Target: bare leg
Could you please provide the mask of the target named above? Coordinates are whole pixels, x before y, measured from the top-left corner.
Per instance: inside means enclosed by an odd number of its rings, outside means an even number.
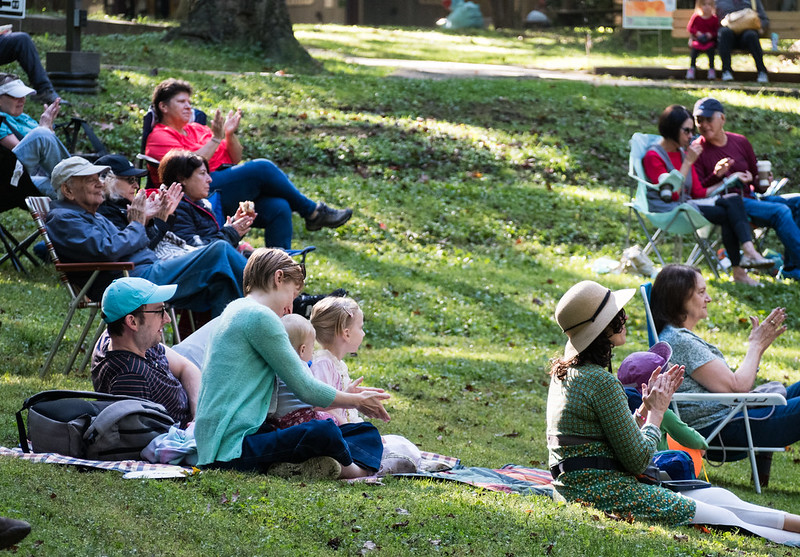
[[[762,256],[756,250],[752,241],[748,241],[741,244],[741,248],[744,255],[748,256],[755,259],[760,259]]]
[[[748,275],[746,270],[744,268],[737,266],[732,266],[733,278],[735,282],[749,285],[754,286],[758,285],[759,283]]]

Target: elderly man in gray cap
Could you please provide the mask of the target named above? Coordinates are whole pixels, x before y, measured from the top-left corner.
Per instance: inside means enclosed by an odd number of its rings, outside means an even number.
[[[198,311],[211,311],[212,317],[220,314],[228,302],[242,296],[242,277],[246,260],[226,241],[220,240],[182,256],[167,260],[159,260],[150,248],[145,226],[147,218],[145,192],[140,190],[128,210],[130,222],[122,231],[96,210],[104,200],[104,187],[98,175],[108,166],[97,166],[80,157],[71,157],[56,165],[51,176],[53,185],[58,188],[59,200],[55,202],[46,219],[46,226],[56,251],[64,262],[130,261],[136,265],[131,275],[147,279],[156,284],[178,284],[173,303],[176,307]],[[109,276],[88,294],[92,300],[100,299],[102,292],[114,277]]]
[[[758,226],[768,226],[774,229],[785,247],[783,276],[800,280],[800,229],[793,215],[800,215],[800,197],[784,197],[775,195],[756,198],[753,193],[763,191],[755,179],[757,175],[756,157],[752,145],[743,135],[724,131],[726,118],[723,105],[716,98],[706,97],[696,102],[693,113],[701,136],[696,142],[704,148],[694,165],[703,188],[710,188],[719,184],[728,177],[736,176],[741,184],[738,189],[742,196],[746,212],[751,221]]]

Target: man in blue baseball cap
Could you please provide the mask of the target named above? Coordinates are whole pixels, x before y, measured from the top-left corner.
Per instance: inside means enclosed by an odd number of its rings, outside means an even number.
[[[737,176],[740,185],[733,190],[741,194],[746,213],[754,225],[772,227],[785,247],[783,277],[800,280],[800,226],[794,215],[800,215],[800,197],[793,196],[767,195],[756,197],[754,193],[764,193],[766,189],[758,183],[757,159],[752,145],[745,136],[725,131],[726,118],[725,109],[720,101],[712,97],[705,97],[695,103],[693,113],[701,137],[694,142],[702,147],[702,152],[693,165],[703,189],[714,188],[729,177]]]
[[[184,427],[193,419],[199,390],[200,370],[188,360],[160,342],[164,325],[170,322],[168,308],[165,303],[173,297],[178,285],[159,286],[145,279],[134,277],[125,277],[113,281],[106,290],[102,299],[102,316],[108,325],[106,331],[99,339],[93,355],[92,381],[96,391],[144,398],[163,405],[172,417]]]

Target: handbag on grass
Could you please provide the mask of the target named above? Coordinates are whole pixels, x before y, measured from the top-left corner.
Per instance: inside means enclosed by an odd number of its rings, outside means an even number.
[[[752,29],[761,32],[761,22],[756,7],[755,0],[751,0],[751,7],[742,9],[728,14],[721,20],[721,25],[730,29],[736,34]]]

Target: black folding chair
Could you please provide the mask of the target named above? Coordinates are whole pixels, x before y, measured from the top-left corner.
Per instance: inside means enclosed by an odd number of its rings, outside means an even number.
[[[0,145],[0,213],[17,208],[27,210],[25,197],[42,195],[33,183],[29,175],[12,151]],[[0,264],[6,261],[10,261],[17,271],[27,272],[22,263],[22,259],[26,257],[35,267],[40,262],[30,253],[29,249],[38,237],[38,231],[34,232],[22,240],[18,240],[16,236],[10,232],[8,228],[0,222],[0,240],[6,252],[0,257]]]

